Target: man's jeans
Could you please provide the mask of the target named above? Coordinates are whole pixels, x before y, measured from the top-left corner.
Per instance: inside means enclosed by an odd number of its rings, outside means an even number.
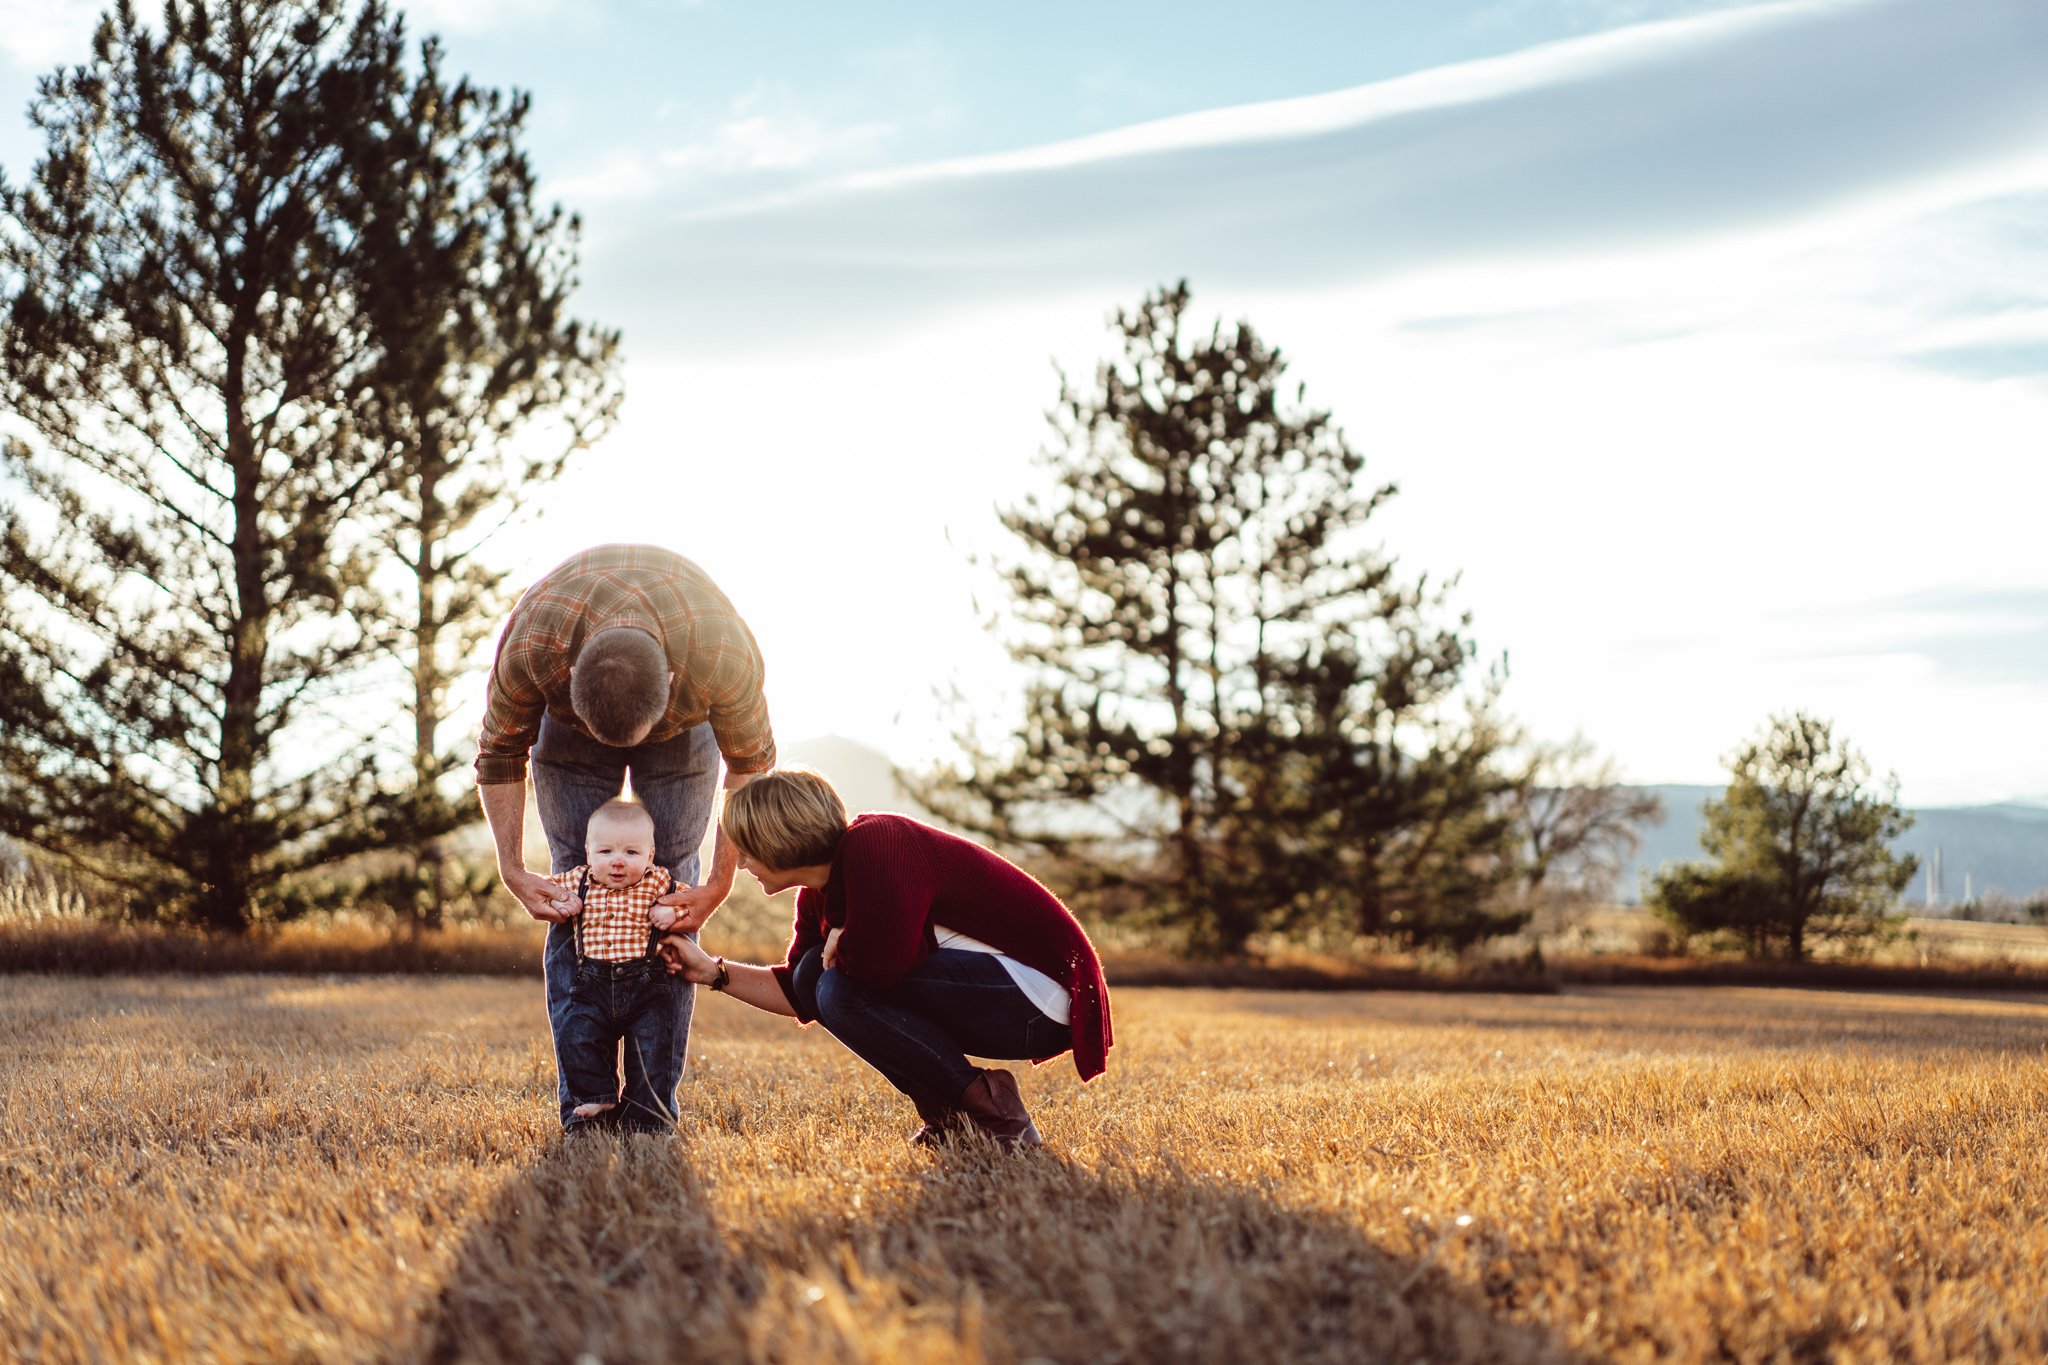
[[[607,746],[545,716],[530,758],[536,805],[549,843],[553,872],[564,872],[584,864],[587,820],[599,806],[620,794],[629,773],[634,794],[648,810],[655,827],[655,862],[668,868],[681,886],[697,883],[698,855],[718,788],[719,753],[709,725],[699,725],[669,740],[630,747]],[[606,1048],[626,1043],[623,1102],[603,1120],[631,1129],[663,1129],[676,1120],[674,1093],[684,1070],[695,988],[684,981],[664,979],[659,990],[648,990],[639,1005],[640,1023],[607,1023]],[[573,922],[550,925],[543,954],[546,996],[558,1067],[558,1096],[564,1128],[583,1125],[570,1114],[579,1104],[620,1096],[618,1061],[608,1064],[609,1086],[602,1094],[576,1093],[570,1050],[586,1055],[597,1014],[579,1008],[575,996],[577,965]],[[621,999],[608,998],[603,1013],[610,1016]]]
[[[822,948],[813,948],[798,962],[790,979],[798,1000],[830,1033],[916,1102],[950,1107],[978,1075],[967,1055],[993,1059],[1036,1059],[1055,1055],[1072,1047],[1071,1029],[1050,1019],[1032,1003],[993,954],[940,948],[894,986],[881,991],[857,982],[842,971],[822,967]]]

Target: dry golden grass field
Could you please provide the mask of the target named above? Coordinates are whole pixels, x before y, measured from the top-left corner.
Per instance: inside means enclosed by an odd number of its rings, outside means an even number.
[[[975,1149],[931,1159],[902,1145],[911,1111],[827,1037],[710,997],[700,1009],[680,1137],[560,1144],[537,982],[513,979],[8,976],[0,986],[0,1347],[11,1360],[854,1361],[2038,1360],[2048,1356],[2048,999],[1722,989],[1602,990],[1543,996],[1123,991],[1110,1075],[1083,1088],[1064,1061],[1023,1077],[1050,1148],[1017,1158]]]

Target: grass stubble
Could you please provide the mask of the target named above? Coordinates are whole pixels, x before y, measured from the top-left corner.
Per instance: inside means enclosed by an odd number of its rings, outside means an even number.
[[[933,1160],[902,1145],[910,1109],[827,1038],[711,996],[700,1007],[679,1138],[560,1143],[538,984],[498,979],[10,976],[0,995],[0,1349],[14,1361],[286,1360],[1243,1361],[1682,1359],[1998,1360],[2048,1357],[2048,1000],[1753,990],[1617,989],[1538,997],[1124,990],[1111,1075],[1084,1089],[1064,1061],[1022,1076],[1050,1150],[1015,1159],[977,1148]]]

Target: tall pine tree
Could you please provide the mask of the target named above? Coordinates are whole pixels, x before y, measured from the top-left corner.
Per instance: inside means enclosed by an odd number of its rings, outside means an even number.
[[[293,871],[417,822],[417,807],[395,809],[341,696],[410,624],[378,575],[397,509],[411,496],[433,378],[437,325],[465,364],[492,349],[448,316],[470,306],[439,263],[407,259],[442,240],[404,224],[446,218],[409,104],[439,76],[406,72],[401,25],[373,0],[352,11],[342,0],[172,0],[154,31],[123,0],[97,29],[89,61],[44,79],[32,114],[47,149],[28,181],[5,188],[0,271],[8,331],[0,353],[0,396],[19,420],[3,458],[23,490],[0,524],[0,827],[128,887],[138,905],[222,928],[243,928]],[[490,318],[559,310],[547,268],[491,279]],[[411,323],[390,302],[409,280],[429,295]],[[505,347],[510,371],[546,367],[523,341]],[[507,201],[485,190],[464,202],[486,217]],[[471,161],[505,178],[502,158]],[[558,260],[556,239],[529,254]]]
[[[1364,462],[1329,419],[1285,386],[1285,360],[1247,325],[1190,335],[1185,283],[1116,318],[1123,355],[1101,365],[1088,392],[1063,384],[1048,458],[1053,492],[1003,516],[1025,550],[1005,571],[1018,623],[1011,653],[1030,670],[1025,720],[1010,744],[923,785],[921,796],[946,816],[1017,844],[1053,850],[1185,929],[1197,948],[1235,953],[1261,930],[1320,922],[1419,941],[1472,937],[1487,892],[1503,875],[1508,845],[1492,758],[1502,739],[1484,694],[1463,685],[1470,651],[1439,590],[1403,578],[1368,538],[1367,523],[1394,488],[1360,486]]]
[[[443,896],[438,834],[475,816],[468,791],[452,799],[441,780],[467,756],[443,744],[450,690],[510,604],[502,573],[477,553],[522,509],[516,495],[553,481],[567,457],[609,427],[619,406],[618,337],[569,317],[579,224],[560,207],[538,203],[531,169],[519,143],[530,102],[445,76],[438,42],[422,44],[418,73],[391,88],[382,143],[359,177],[363,303],[382,352],[366,420],[394,458],[379,539],[409,579],[389,642],[410,675],[413,725],[408,782],[381,826],[419,855],[398,888],[430,927],[439,921]]]

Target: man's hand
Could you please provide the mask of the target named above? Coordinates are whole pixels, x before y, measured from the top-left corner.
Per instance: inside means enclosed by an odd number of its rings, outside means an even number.
[[[677,888],[661,898],[659,903],[676,907],[679,912],[674,927],[677,932],[699,931],[730,894],[737,872],[739,855],[720,822],[715,828],[710,866],[705,872],[703,886]],[[727,768],[722,787],[728,794],[754,780],[758,773],[736,773]]]
[[[533,919],[552,924],[565,921],[581,911],[577,895],[539,875],[525,870],[522,851],[525,789],[524,782],[501,782],[480,785],[477,792],[494,842],[501,881]]]
[[[830,969],[836,965],[840,939],[843,932],[843,926],[832,928],[826,937],[822,950],[821,961],[823,968]]]
[[[722,887],[710,883],[695,887],[679,887],[657,899],[656,906],[670,906],[676,909],[676,918],[669,927],[680,933],[699,931],[730,893],[731,885],[729,881]]]
[[[521,868],[500,868],[500,875],[506,887],[534,919],[551,924],[565,921],[576,915],[581,907],[575,894],[544,877]]]

